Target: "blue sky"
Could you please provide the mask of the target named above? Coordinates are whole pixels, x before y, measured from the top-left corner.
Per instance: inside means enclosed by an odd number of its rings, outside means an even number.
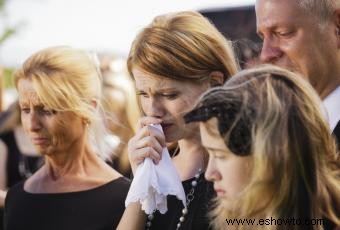
[[[121,1],[115,0],[9,0],[5,11],[7,18],[6,24],[15,25],[20,25],[17,33],[0,47],[0,64],[14,67],[19,65],[32,53],[44,47],[58,45],[67,45],[99,52],[103,51],[116,53],[123,56],[127,54],[130,44],[137,32],[151,21],[154,16],[164,13],[174,11],[191,9],[196,10],[208,8],[230,7],[234,6],[254,4],[255,0],[146,0],[142,1],[134,0],[125,0]]]

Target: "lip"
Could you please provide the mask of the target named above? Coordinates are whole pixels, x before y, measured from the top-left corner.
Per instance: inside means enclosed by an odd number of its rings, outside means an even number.
[[[225,194],[225,190],[218,188],[214,188],[215,191],[218,197],[224,196]]]
[[[46,143],[48,139],[46,138],[38,137],[33,138],[31,139],[33,144],[36,145],[42,145]]]
[[[171,123],[161,123],[162,129],[165,130],[170,128],[173,124]]]

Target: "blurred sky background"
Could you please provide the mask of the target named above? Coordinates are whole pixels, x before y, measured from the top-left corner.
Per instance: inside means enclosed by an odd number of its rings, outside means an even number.
[[[4,12],[5,16],[1,18],[0,27],[6,25],[17,26],[16,33],[3,43],[0,47],[0,66],[17,67],[30,55],[34,52],[44,47],[58,45],[68,45],[98,52],[111,52],[117,55],[126,56],[133,38],[139,30],[151,22],[152,18],[163,13],[182,10],[193,10],[214,9],[248,5],[254,4],[255,0],[139,0],[37,0],[7,0]]]

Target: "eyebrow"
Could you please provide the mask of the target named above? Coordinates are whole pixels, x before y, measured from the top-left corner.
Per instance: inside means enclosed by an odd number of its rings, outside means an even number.
[[[156,91],[155,93],[167,92],[171,91],[173,92],[177,92],[180,90],[174,87],[170,88],[163,88],[159,87]],[[136,89],[137,93],[140,92],[146,92],[146,90],[140,89],[136,88],[138,89]]]
[[[221,151],[226,151],[226,150],[219,148],[212,147],[208,146],[202,146],[208,150]]]

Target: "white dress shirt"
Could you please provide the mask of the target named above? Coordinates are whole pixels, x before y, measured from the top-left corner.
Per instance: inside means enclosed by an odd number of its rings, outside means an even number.
[[[323,104],[327,112],[328,119],[331,130],[332,131],[333,131],[340,120],[340,87],[339,85],[336,89],[323,100]]]

